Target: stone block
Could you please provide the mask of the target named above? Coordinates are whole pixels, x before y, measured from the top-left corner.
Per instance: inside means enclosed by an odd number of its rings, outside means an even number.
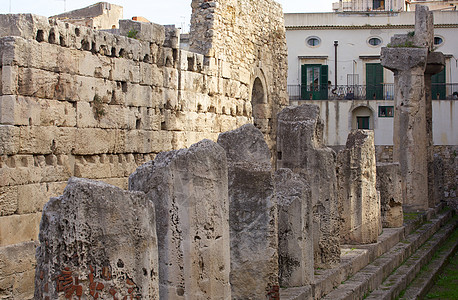
[[[54,99],[58,83],[58,74],[49,72],[43,70],[30,68],[20,68],[18,72],[18,94],[23,96],[38,97],[36,98]]]
[[[425,48],[387,48],[383,47],[381,53],[381,57],[382,65],[387,68],[393,71],[397,70],[406,71],[415,68],[426,68],[427,57],[428,55],[428,50]]]
[[[57,300],[69,295],[87,298],[91,295],[97,295],[102,299],[118,296],[120,298],[131,296],[144,299],[159,299],[158,290],[158,267],[155,208],[152,202],[147,199],[143,193],[126,191],[104,183],[85,179],[71,178],[61,197],[51,199],[45,206],[40,227],[40,245],[37,249],[37,265],[35,275],[35,299],[49,297]],[[70,291],[66,287],[70,284]]]
[[[35,255],[36,247],[38,246],[38,242],[26,242],[18,244],[2,247],[0,247],[0,296],[9,299],[33,299],[35,264],[36,266]]]
[[[418,3],[415,7],[415,30],[414,41],[416,46],[421,47],[426,47],[429,51],[433,51],[434,45],[434,19],[433,12],[429,10],[428,6],[422,5],[418,5]]]
[[[16,215],[6,216],[0,217],[0,247],[5,246],[11,245],[28,241],[38,240],[38,230],[40,222],[41,213],[31,213],[33,214]]]
[[[164,47],[175,49],[179,48],[180,42],[180,29],[176,28],[175,29],[175,25],[164,25],[165,33]]]
[[[278,286],[278,238],[277,207],[274,190],[274,184],[270,160],[270,152],[261,132],[250,123],[236,130],[219,134],[218,144],[222,146],[226,152],[228,163],[229,209],[229,221],[231,240],[231,276],[232,298],[239,299],[265,298],[274,286]]]
[[[67,183],[65,182],[51,182],[47,183],[43,183],[29,184],[17,186],[18,194],[18,214],[26,214],[38,212],[41,212],[46,202],[48,202],[50,198],[58,196],[62,194]]]
[[[0,124],[5,125],[15,125],[15,112],[16,100],[16,96],[12,95],[3,95],[5,96],[0,96]]]
[[[232,76],[232,72],[231,65],[230,63],[225,61],[221,61],[221,71],[222,77],[226,79],[230,79]]]
[[[35,39],[38,28],[49,33],[49,25],[47,17],[30,14],[5,14],[0,16],[0,22],[2,30],[0,33],[0,37],[11,36],[19,36],[28,39]]]
[[[117,131],[112,129],[86,128],[79,128],[75,133],[75,137],[74,148],[72,153],[76,155],[88,155],[106,153],[113,153],[116,147],[117,135]],[[88,141],[93,141],[89,144]]]
[[[177,90],[178,88],[178,70],[173,68],[167,67],[166,66],[163,70],[164,80],[163,86],[170,89]]]
[[[119,81],[133,83],[140,83],[140,68],[138,63],[126,58],[114,58],[112,62],[111,70],[109,80]]]
[[[392,228],[401,227],[403,226],[402,191],[402,183],[399,163],[378,163],[376,167],[377,169],[377,189],[380,193],[381,213],[382,223],[383,227]]]
[[[155,102],[154,101],[154,95],[150,86],[147,86],[135,84],[127,84],[127,91],[125,95],[125,103],[127,106],[148,107],[154,107]]]
[[[323,145],[323,124],[320,118],[318,105],[302,105],[295,107],[288,107],[282,110],[278,115],[277,140],[277,169],[288,168],[302,177],[310,186],[312,195],[314,258],[315,267],[326,268],[332,268],[340,263],[340,218],[337,194],[336,163],[336,157],[334,152]]]
[[[0,217],[2,216],[6,216],[11,215],[17,212],[18,208],[18,187],[16,186],[0,186]]]
[[[124,36],[131,36],[142,41],[150,42],[159,45],[163,45],[165,38],[165,30],[164,26],[158,24],[141,22],[125,19],[119,20],[120,34]]]
[[[76,128],[68,127],[42,126],[33,126],[29,127],[22,126],[20,129],[20,145],[19,152],[22,154],[62,154],[70,153],[77,142],[81,143],[83,140],[75,140],[78,136],[79,132]]]
[[[341,221],[342,219],[340,234],[342,242],[349,244],[364,244],[375,243],[382,230],[381,210],[380,199],[377,193],[376,184],[376,164],[374,138],[374,132],[367,130],[352,130],[347,139],[346,148],[340,152],[337,157],[337,168],[338,196],[341,209]]]
[[[285,287],[296,287],[308,285],[314,283],[313,232],[313,219],[311,191],[309,185],[298,175],[287,169],[280,169],[275,172],[275,193],[278,205],[279,273],[279,285]]]
[[[15,95],[18,89],[18,67],[16,66],[9,66],[5,65],[1,67],[0,75],[1,74],[0,94],[5,95]]]
[[[11,186],[22,185],[32,183],[47,182],[67,180],[71,175],[71,170],[68,157],[64,155],[51,155],[19,155],[9,156],[0,168],[0,183],[4,186]]]
[[[229,241],[229,205],[227,193],[227,167],[225,154],[223,149],[215,143],[205,139],[187,149],[159,153],[154,160],[139,167],[129,178],[129,190],[143,190],[155,204],[157,215],[162,217],[157,222],[159,258],[160,299],[185,298],[214,299],[216,298],[229,299],[231,294],[229,280],[230,264]]]

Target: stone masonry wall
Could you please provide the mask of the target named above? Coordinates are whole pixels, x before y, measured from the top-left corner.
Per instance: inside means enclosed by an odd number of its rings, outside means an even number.
[[[192,23],[208,26],[208,32],[192,36],[191,43],[199,39],[207,42],[207,35],[212,35],[208,53],[196,53],[179,49],[179,32],[174,27],[130,21],[120,23],[121,34],[135,33],[133,39],[28,14],[0,16],[0,258],[12,251],[23,251],[23,257],[33,257],[43,205],[52,197],[62,194],[67,180],[72,176],[101,180],[126,189],[128,177],[139,165],[154,158],[158,152],[187,147],[205,138],[216,141],[219,133],[231,130],[254,121],[252,99],[259,100],[260,106],[256,106],[270,148],[274,149],[275,139],[270,137],[277,108],[287,102],[286,85],[286,44],[281,7],[271,0],[255,1],[242,0],[232,4],[238,14],[233,27],[227,27],[227,19],[220,10],[193,10]],[[20,276],[32,279],[24,269],[19,273],[0,266],[0,296],[30,298],[33,291],[31,280],[23,281]],[[232,1],[207,2],[217,4],[228,8]],[[213,18],[226,22],[210,28]],[[29,292],[23,287],[27,284],[31,286]]]
[[[191,21],[190,41],[190,49],[203,54],[213,63],[217,63],[222,66],[223,78],[227,78],[231,83],[239,81],[247,84],[249,95],[253,109],[254,124],[264,133],[266,141],[273,154],[275,154],[276,126],[276,117],[282,108],[288,105],[287,84],[287,53],[283,13],[280,5],[272,0],[257,1],[247,0],[192,0],[193,17]]]

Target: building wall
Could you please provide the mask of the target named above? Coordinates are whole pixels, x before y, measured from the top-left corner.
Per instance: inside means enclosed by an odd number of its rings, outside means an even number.
[[[362,106],[370,109],[372,113],[370,116],[372,120],[370,129],[374,130],[376,145],[393,145],[393,117],[379,117],[379,106],[393,106],[395,102],[388,100],[371,100],[367,101],[357,100],[305,100],[303,101],[291,101],[291,105],[299,105],[303,103],[318,105],[320,108],[320,115],[324,122],[324,141],[326,145],[333,146],[345,145],[347,137],[352,128],[355,129],[355,109]],[[458,100],[433,100],[433,139],[434,145],[458,145]]]
[[[386,47],[390,42],[391,37],[397,34],[404,34],[414,29],[414,12],[401,12],[399,13],[331,13],[309,14],[285,14],[286,35],[288,46],[288,85],[297,85],[301,84],[300,65],[309,63],[329,64],[329,80],[335,86],[335,54],[334,41],[339,41],[338,52],[337,85],[347,85],[347,74],[359,74],[359,84],[364,86],[366,79],[365,63],[379,63],[381,47]],[[456,62],[458,55],[458,44],[455,37],[458,29],[458,11],[456,12],[435,12],[435,36],[441,37],[445,41],[436,48],[446,55],[446,74],[448,83],[458,82],[458,66]],[[316,47],[309,47],[306,42],[308,37],[318,37],[322,43]],[[394,79],[391,71],[384,70],[384,83],[393,83]],[[380,38],[382,42],[379,46],[368,45],[368,40],[373,37]]]
[[[286,44],[281,7],[273,1],[212,1],[226,9],[233,3],[239,27],[213,26],[213,19],[226,18],[224,10],[213,10],[206,1],[193,1],[193,6],[199,5],[200,9],[194,9],[192,20],[215,35],[205,40],[205,33],[191,36],[191,45],[203,38],[208,52],[190,52],[179,48],[179,32],[175,28],[126,20],[121,23],[121,34],[136,30],[135,39],[64,23],[33,15],[0,15],[0,142],[0,261],[8,260],[11,253],[19,253],[25,264],[0,264],[0,298],[30,299],[33,294],[34,254],[43,205],[52,197],[61,194],[69,177],[76,176],[105,181],[123,188],[127,187],[128,176],[141,164],[154,158],[158,152],[187,147],[205,138],[217,140],[218,134],[257,120],[264,128],[271,147],[275,149],[275,139],[269,126],[275,119],[277,108],[288,103],[286,91]],[[252,97],[260,100],[260,106],[252,105]],[[262,84],[260,93],[255,83],[257,78]],[[254,54],[246,57],[242,49]],[[271,47],[264,46],[264,42],[270,43]],[[253,119],[253,108],[257,115]],[[274,20],[267,24],[266,19]]]

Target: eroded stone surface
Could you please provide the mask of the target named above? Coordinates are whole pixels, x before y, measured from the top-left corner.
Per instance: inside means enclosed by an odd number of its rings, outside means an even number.
[[[146,163],[138,168],[129,178],[129,189],[142,191],[147,194],[147,198],[154,202],[157,216],[157,233],[159,249],[159,265],[160,299],[230,299],[231,292],[229,281],[230,264],[229,243],[229,212],[226,152],[217,144],[208,140],[204,140],[186,149],[159,153],[154,161]]]
[[[381,211],[382,223],[383,227],[392,228],[403,226],[403,220],[402,197],[401,186],[402,182],[400,172],[399,163],[377,163],[377,189],[380,193]]]
[[[341,208],[341,239],[344,243],[351,244],[365,244],[377,242],[377,238],[381,233],[382,227],[381,218],[380,197],[376,189],[376,164],[374,140],[374,135],[373,131],[365,130],[353,130],[348,136],[346,147],[347,148],[338,153],[337,161],[338,195]]]
[[[307,104],[295,107],[287,107],[278,114],[277,143],[278,155],[277,168],[288,168],[299,175],[310,184],[312,198],[314,258],[315,267],[328,268],[338,265],[340,259],[340,218],[338,205],[336,185],[336,155],[331,149],[324,146],[323,142],[323,125],[319,115],[319,107]]]
[[[272,289],[278,285],[278,243],[277,220],[277,206],[275,198],[269,149],[260,130],[250,124],[233,131],[223,133],[219,135],[218,144],[222,146],[227,153],[228,165],[229,203],[230,213],[229,220],[231,243],[230,247],[231,253],[231,282],[233,299],[264,299]]]
[[[275,172],[275,190],[278,206],[279,272],[279,282],[281,287],[296,287],[311,284],[314,282],[313,232],[313,224],[312,201],[310,188],[300,175],[294,173],[289,169],[280,169]]]
[[[141,192],[128,192],[107,184],[85,179],[71,178],[62,196],[50,200],[45,206],[40,227],[40,245],[37,251],[37,265],[35,275],[35,299],[67,299],[71,297],[95,298],[106,299],[116,297],[139,297],[143,299],[159,299],[158,278],[157,245],[155,222],[156,222],[154,206]]]

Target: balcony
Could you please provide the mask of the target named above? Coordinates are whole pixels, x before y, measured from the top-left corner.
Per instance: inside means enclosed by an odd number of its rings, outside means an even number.
[[[336,86],[320,85],[309,86],[305,85],[288,85],[288,91],[290,100],[394,100],[394,84],[390,83],[389,84],[371,85],[340,85]],[[433,100],[458,100],[458,83],[451,83],[447,84],[432,84],[432,90]]]

